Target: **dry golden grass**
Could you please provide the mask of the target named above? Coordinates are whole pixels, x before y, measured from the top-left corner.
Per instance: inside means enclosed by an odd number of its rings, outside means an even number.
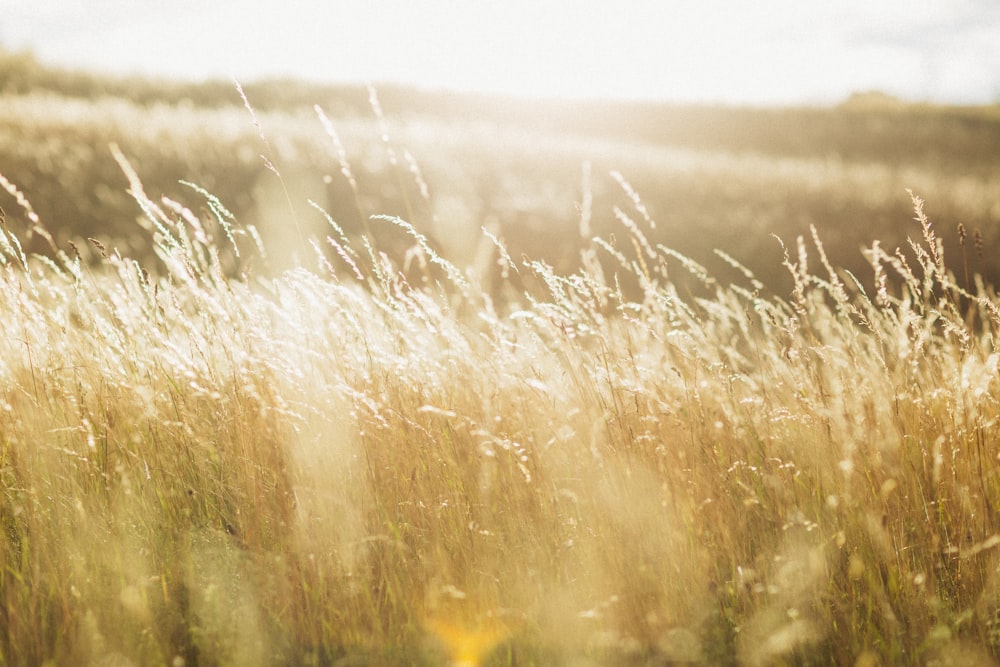
[[[970,294],[947,271],[942,248],[917,199],[916,243],[899,251],[870,247],[872,275],[858,282],[830,268],[818,239],[791,247],[786,263],[795,287],[789,299],[772,295],[750,274],[743,285],[720,285],[688,259],[645,241],[641,209],[618,212],[626,242],[587,244],[578,271],[564,276],[541,263],[495,254],[528,288],[499,305],[467,274],[421,248],[424,269],[405,274],[372,246],[355,249],[345,238],[316,264],[264,279],[240,273],[257,247],[210,197],[217,219],[202,218],[167,199],[152,201],[126,165],[133,194],[151,223],[161,267],[156,276],[107,247],[97,268],[63,252],[54,261],[22,254],[16,229],[2,228],[0,411],[3,539],[0,543],[0,654],[5,664],[348,664],[620,664],[653,660],[751,664],[924,662],[955,651],[990,662],[1000,601],[997,561],[997,350],[1000,302],[985,285]],[[668,276],[683,270],[703,282],[704,296],[681,296]]]
[[[21,251],[25,229],[0,228],[0,522],[0,664],[566,664],[898,664],[950,659],[993,662],[1000,616],[997,335],[1000,301],[983,282],[956,281],[918,198],[912,244],[899,250],[874,243],[865,252],[871,275],[854,277],[833,268],[817,235],[790,244],[784,261],[794,289],[777,295],[725,254],[742,281],[723,285],[684,255],[647,240],[651,223],[638,196],[620,179],[629,206],[615,211],[618,241],[591,239],[586,231],[594,210],[582,210],[579,269],[564,273],[533,259],[513,260],[499,237],[486,240],[504,284],[485,287],[485,274],[444,261],[407,222],[378,218],[414,239],[407,267],[331,226],[330,243],[314,245],[314,260],[272,277],[255,272],[259,238],[203,191],[206,216],[147,193],[122,155],[118,156],[155,243],[157,261],[143,265],[101,242],[46,258]],[[2,184],[30,220],[28,199],[6,178]],[[700,287],[679,291],[677,277]]]

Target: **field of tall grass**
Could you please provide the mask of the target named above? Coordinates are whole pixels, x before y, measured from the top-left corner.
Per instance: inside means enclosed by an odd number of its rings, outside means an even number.
[[[89,241],[48,226],[31,190],[0,164],[3,210],[0,228],[0,664],[191,665],[325,665],[994,664],[1000,651],[1000,382],[1000,297],[978,273],[974,232],[960,221],[929,219],[922,199],[912,194],[899,244],[854,236],[863,271],[835,266],[817,228],[772,242],[783,281],[764,280],[733,251],[713,254],[727,278],[658,239],[663,229],[634,182],[617,173],[596,193],[598,177],[580,179],[573,221],[559,239],[575,256],[562,265],[509,246],[505,226],[484,218],[468,263],[452,262],[421,229],[435,224],[423,170],[390,144],[398,203],[426,224],[368,209],[362,166],[338,147],[343,125],[321,115],[317,125],[362,227],[351,230],[317,203],[290,202],[284,235],[274,237],[241,219],[204,183],[173,184],[183,199],[153,191],[129,145],[108,150],[118,174],[105,183],[107,199],[126,191],[139,222],[127,236],[93,234]],[[280,152],[261,113],[263,157],[282,186]],[[107,99],[107,107],[156,126],[156,115]],[[40,108],[76,113],[66,99]],[[280,263],[271,247],[288,243]]]

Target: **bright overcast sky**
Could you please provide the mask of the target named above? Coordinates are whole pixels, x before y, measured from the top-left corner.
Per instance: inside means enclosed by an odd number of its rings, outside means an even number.
[[[151,73],[198,79],[210,76],[245,79],[286,74],[327,81],[407,82],[422,86],[576,97],[632,97],[681,101],[768,104],[839,101],[854,91],[877,89],[911,99],[963,103],[1000,102],[1000,0],[756,0],[493,0],[287,0],[283,2],[222,0],[0,0],[0,48],[33,50],[43,61],[108,71]]]

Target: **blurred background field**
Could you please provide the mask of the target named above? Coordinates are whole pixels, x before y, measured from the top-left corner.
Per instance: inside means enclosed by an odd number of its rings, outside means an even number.
[[[616,171],[638,194],[656,224],[649,239],[685,253],[725,280],[734,270],[712,253],[722,248],[780,293],[788,290],[777,235],[790,246],[814,224],[834,265],[846,267],[865,281],[870,271],[859,249],[877,238],[888,249],[905,244],[914,229],[909,189],[928,201],[927,211],[950,252],[948,264],[962,274],[962,263],[991,282],[1000,280],[1000,266],[993,259],[1000,243],[1000,106],[955,107],[906,103],[878,93],[860,93],[833,107],[746,108],[617,102],[565,102],[426,91],[398,86],[378,87],[382,117],[375,112],[363,86],[324,86],[291,81],[245,82],[245,93],[256,114],[259,130],[233,82],[187,83],[95,75],[43,66],[27,54],[0,56],[0,171],[25,193],[62,248],[69,239],[95,238],[136,258],[148,253],[148,235],[137,226],[138,210],[108,146],[116,143],[137,169],[151,195],[165,194],[197,208],[205,199],[178,181],[190,181],[213,193],[243,222],[257,225],[271,248],[289,247],[300,235],[324,237],[327,222],[306,200],[313,199],[351,233],[359,233],[368,214],[400,215],[432,238],[443,254],[461,265],[473,261],[484,227],[503,239],[515,259],[524,253],[566,271],[579,256],[581,207],[587,193],[593,198],[592,235],[627,235],[613,210],[628,203],[628,195],[611,174]],[[340,140],[361,196],[355,198],[338,157],[338,148],[315,113],[315,104],[328,116]],[[19,230],[25,214],[9,195],[0,193],[8,224]],[[290,250],[273,258],[277,269],[297,255]],[[956,234],[959,222],[969,231],[963,247]],[[280,180],[265,165],[269,159],[281,175]],[[34,239],[32,250],[44,250],[42,239]]]

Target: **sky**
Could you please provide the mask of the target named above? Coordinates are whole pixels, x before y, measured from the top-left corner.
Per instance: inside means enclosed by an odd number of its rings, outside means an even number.
[[[0,48],[31,51],[44,62],[113,73],[139,73],[198,80],[208,78],[250,80],[284,75],[329,82],[409,83],[424,87],[568,98],[615,98],[758,105],[836,103],[854,92],[877,90],[911,100],[969,104],[1000,102],[1000,0],[614,0],[572,1],[564,0],[286,0],[282,2],[250,0],[0,0]]]

